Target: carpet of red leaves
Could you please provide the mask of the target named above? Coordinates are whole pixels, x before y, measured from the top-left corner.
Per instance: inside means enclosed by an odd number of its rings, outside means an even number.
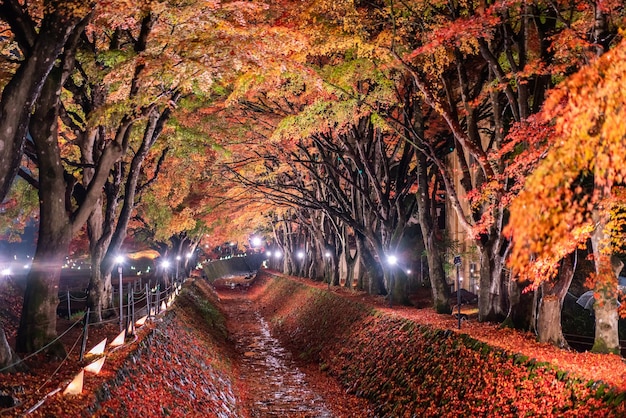
[[[390,308],[386,299],[381,296],[372,296],[367,293],[343,288],[333,287],[332,291],[343,296],[371,306],[384,313],[412,320],[416,322],[430,325],[436,328],[467,334],[473,338],[512,353],[521,353],[530,358],[534,358],[539,362],[546,362],[555,366],[559,369],[574,373],[586,380],[602,381],[619,389],[626,391],[626,360],[622,356],[610,354],[597,354],[589,352],[579,352],[561,349],[549,344],[537,342],[534,334],[507,328],[501,328],[498,324],[473,321],[463,321],[459,331],[458,322],[453,316],[438,314],[431,308],[417,309],[411,306],[394,306]],[[295,280],[322,289],[326,288],[325,284],[301,278],[291,278]]]

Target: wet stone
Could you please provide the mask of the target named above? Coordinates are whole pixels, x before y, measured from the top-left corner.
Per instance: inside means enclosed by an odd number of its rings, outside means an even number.
[[[325,404],[323,399],[308,386],[304,375],[296,366],[289,352],[280,345],[279,341],[271,335],[268,324],[254,308],[253,304],[248,299],[233,299],[227,308],[241,326],[237,327],[240,331],[231,336],[236,342],[237,350],[241,353],[240,378],[247,382],[250,417],[313,417],[318,418],[333,417],[332,413]],[[235,306],[241,303],[245,306]]]

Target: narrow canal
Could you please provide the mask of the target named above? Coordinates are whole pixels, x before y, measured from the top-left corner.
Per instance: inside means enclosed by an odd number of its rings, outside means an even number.
[[[228,296],[223,294],[222,301],[228,317],[228,327],[240,358],[239,365],[239,375],[246,405],[250,417],[336,417],[326,404],[322,396],[317,393],[307,383],[307,376],[298,368],[289,352],[281,346],[278,340],[271,335],[267,322],[262,318],[250,300],[246,298],[245,293],[229,292]]]

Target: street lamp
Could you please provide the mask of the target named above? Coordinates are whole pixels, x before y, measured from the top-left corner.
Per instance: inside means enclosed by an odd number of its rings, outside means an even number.
[[[122,265],[124,261],[124,256],[120,255],[116,255],[115,261],[118,265],[119,281],[119,318],[120,330],[124,330],[123,321],[123,282]]]

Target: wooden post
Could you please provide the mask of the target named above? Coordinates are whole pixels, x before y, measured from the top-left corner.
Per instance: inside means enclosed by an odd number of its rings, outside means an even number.
[[[88,334],[88,327],[89,321],[90,309],[88,306],[86,313],[85,312],[83,331],[82,342],[80,354],[80,361],[84,360],[83,359],[86,347],[87,340]]]
[[[150,317],[150,313],[151,297],[150,291],[149,284],[146,284],[145,286],[146,298],[146,310],[147,310],[146,314],[149,318]]]

